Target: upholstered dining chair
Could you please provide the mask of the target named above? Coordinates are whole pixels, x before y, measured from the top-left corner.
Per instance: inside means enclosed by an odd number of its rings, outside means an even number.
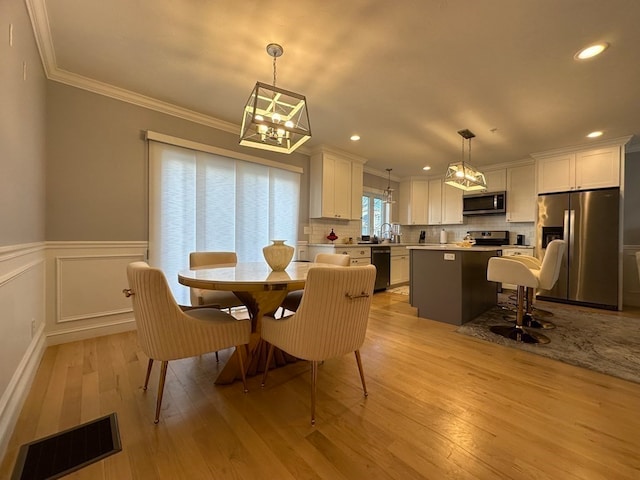
[[[228,309],[231,314],[231,308],[236,307],[243,306],[243,303],[230,291],[210,290],[195,288],[190,288],[190,298],[192,306],[200,306],[207,305],[223,309]],[[189,254],[189,264],[190,268],[205,267],[214,267],[235,266],[237,263],[237,256],[235,252],[217,251],[196,251]]]
[[[145,262],[133,262],[128,265],[127,272],[129,287],[123,291],[127,297],[131,297],[139,342],[143,351],[149,358],[143,390],[147,389],[154,360],[162,361],[158,390],[154,423],[158,424],[168,363],[171,360],[191,357],[232,347],[238,348],[249,343],[251,331],[251,324],[249,320],[240,320],[215,308],[198,308],[180,307],[175,300],[162,271],[151,267]],[[239,351],[238,357],[245,393],[247,390],[242,355]]]
[[[318,253],[314,259],[314,263],[328,264],[342,266],[350,266],[350,255],[340,254]],[[281,316],[282,318],[287,310],[294,312],[296,311],[300,303],[304,290],[294,290],[296,291],[289,292],[281,304]]]
[[[311,424],[315,426],[315,411],[318,362],[343,355],[349,352],[354,352],[365,397],[368,395],[359,350],[365,339],[376,273],[376,269],[373,265],[338,268],[318,265],[309,268],[303,297],[296,313],[288,317],[277,319],[267,316],[263,317],[262,322],[261,336],[269,345],[266,366],[262,381],[263,387],[266,381],[269,365],[276,347],[294,356],[311,362]]]
[[[497,282],[509,283],[517,285],[517,303],[516,322],[515,326],[507,326],[497,325],[490,328],[493,333],[524,343],[546,343],[550,341],[548,337],[528,329],[523,325],[524,313],[524,299],[526,289],[540,289],[549,290],[554,286],[558,279],[567,242],[563,240],[554,240],[547,245],[546,251],[540,267],[532,263],[528,264],[511,256],[493,257],[489,259],[487,271],[487,280]]]

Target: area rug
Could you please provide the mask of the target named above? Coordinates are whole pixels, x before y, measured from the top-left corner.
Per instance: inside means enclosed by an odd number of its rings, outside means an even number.
[[[607,312],[548,302],[536,302],[539,307],[554,314],[540,318],[552,322],[556,325],[556,329],[536,329],[552,340],[547,344],[522,344],[493,333],[489,330],[492,325],[508,325],[503,316],[510,314],[502,308],[495,307],[472,321],[458,327],[457,332],[491,342],[531,352],[564,362],[621,378],[627,380],[640,383],[640,317],[623,316],[618,312]]]
[[[402,286],[391,288],[386,290],[386,292],[404,295],[409,295],[409,287],[408,285],[404,285]]]
[[[118,452],[122,450],[119,434],[116,413],[112,414],[21,446],[11,480],[47,480],[59,478],[108,456]]]

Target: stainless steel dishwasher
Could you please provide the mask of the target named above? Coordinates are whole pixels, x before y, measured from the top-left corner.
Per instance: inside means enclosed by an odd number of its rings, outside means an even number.
[[[374,291],[385,290],[390,284],[390,256],[391,250],[390,246],[381,246],[371,245],[371,262],[377,269]]]

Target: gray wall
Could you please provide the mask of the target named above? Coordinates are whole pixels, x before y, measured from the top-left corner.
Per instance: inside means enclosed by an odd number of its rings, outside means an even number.
[[[146,143],[143,138],[144,131],[150,130],[185,139],[302,167],[305,172],[301,179],[300,225],[308,223],[308,186],[309,156],[298,153],[286,155],[238,146],[238,135],[222,131],[55,82],[47,82],[47,181],[46,239],[52,241],[130,241],[147,240],[147,164]]]
[[[625,179],[624,202],[624,218],[623,241],[624,245],[640,245],[640,152],[634,152],[625,154]]]
[[[45,233],[45,77],[24,2],[16,0],[1,0],[0,13],[2,34],[0,45],[0,246],[13,245],[45,241]],[[13,46],[9,46],[9,24],[13,24]],[[26,81],[23,77],[23,61],[26,65]]]

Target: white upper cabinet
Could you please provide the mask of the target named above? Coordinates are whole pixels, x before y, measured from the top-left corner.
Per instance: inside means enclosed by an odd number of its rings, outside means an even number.
[[[506,190],[506,169],[502,169],[494,170],[485,172],[485,179],[487,183],[487,192],[500,192]]]
[[[610,146],[601,148],[560,153],[556,155],[544,156],[539,157],[537,161],[537,171],[538,193],[548,193],[575,190],[584,190],[596,188],[614,187],[620,185],[620,167],[622,150],[620,146]]]
[[[426,225],[428,221],[429,182],[425,179],[409,180],[400,182],[399,203],[399,222],[404,225]]]
[[[484,174],[487,185],[487,189],[486,192],[500,192],[506,190],[506,171],[505,167],[500,169],[487,171],[480,169]],[[463,192],[463,195],[475,195],[481,192],[475,191],[470,192]]]
[[[323,150],[311,156],[310,179],[310,203],[309,208],[310,218],[331,218],[348,220],[361,218],[361,209],[363,161],[354,160],[331,151]],[[354,168],[354,163],[359,164]]]
[[[575,153],[566,153],[538,160],[538,193],[544,193],[573,190],[575,184]]]
[[[439,179],[429,181],[428,222],[429,225],[438,225],[442,224],[442,193],[443,181]]]
[[[441,179],[429,180],[429,194],[428,225],[463,224],[463,219],[462,211],[463,209],[463,190],[446,185]]]
[[[442,190],[443,188],[443,194],[442,224],[448,225],[449,224],[463,224],[463,190],[447,185],[443,183]]]
[[[620,186],[620,175],[621,153],[620,148],[616,147],[610,147],[595,150],[581,151],[576,152],[575,165],[576,163],[575,176],[575,184],[577,190],[583,190],[587,189]]]
[[[359,162],[351,162],[351,219],[356,220],[361,220],[362,216],[362,207],[363,185],[363,164]]]
[[[526,165],[510,167],[506,169],[506,189],[507,194],[506,203],[506,222],[534,222],[536,217],[535,164]]]

